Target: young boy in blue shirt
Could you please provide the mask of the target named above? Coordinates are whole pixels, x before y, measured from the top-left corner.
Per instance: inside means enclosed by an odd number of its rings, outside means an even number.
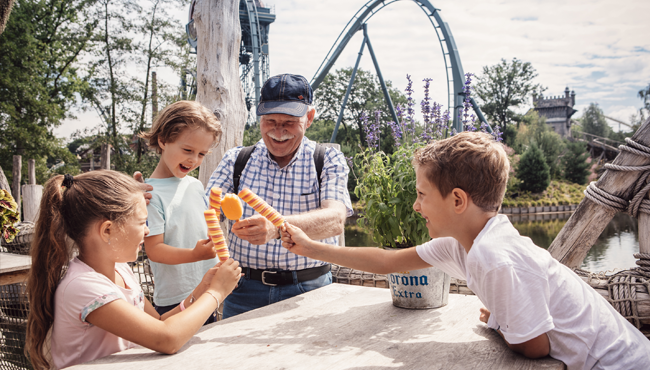
[[[506,216],[497,214],[505,192],[510,166],[503,146],[484,133],[464,132],[444,140],[433,142],[415,153],[413,161],[416,171],[417,198],[413,206],[425,219],[432,240],[414,248],[392,251],[373,248],[338,247],[313,241],[295,226],[287,224],[282,237],[284,247],[297,254],[365,271],[383,274],[434,266],[457,278],[463,279],[486,307],[481,310],[479,319],[499,332],[511,349],[533,359],[548,355],[564,362],[569,369],[650,369],[650,341],[624,318],[600,295],[568,268],[552,258],[547,251],[534,245],[530,239],[519,235]]]

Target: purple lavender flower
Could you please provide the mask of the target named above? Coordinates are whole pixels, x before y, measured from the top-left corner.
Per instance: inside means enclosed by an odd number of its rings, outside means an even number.
[[[394,139],[395,143],[395,146],[399,148],[401,146],[402,130],[399,124],[393,121],[391,121],[387,123],[391,129],[392,135]]]
[[[376,111],[376,119],[374,123],[370,124],[368,122],[368,118],[367,114],[363,111],[360,118],[361,124],[363,130],[366,135],[366,139],[369,149],[378,149],[379,145],[379,118],[382,111]]]
[[[351,157],[345,156],[346,161],[349,167],[349,168],[353,168],[353,157],[349,156]]]
[[[413,107],[415,106],[415,100],[412,96],[413,91],[412,87],[412,83],[411,76],[407,74],[406,76],[408,81],[407,86],[405,90],[407,95],[407,114],[406,121],[404,124],[404,131],[405,137],[407,132],[411,134],[413,143],[417,142],[416,141],[415,132],[415,124],[414,115],[415,111]]]

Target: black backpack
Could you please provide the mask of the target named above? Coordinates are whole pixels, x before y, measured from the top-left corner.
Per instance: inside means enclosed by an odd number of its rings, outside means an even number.
[[[240,178],[243,171],[255,148],[254,144],[253,146],[244,147],[238,154],[234,167],[233,177],[234,193],[239,194],[239,188]],[[326,147],[317,143],[313,154],[314,162],[316,167],[319,189],[321,186],[321,175],[324,164],[324,159]]]

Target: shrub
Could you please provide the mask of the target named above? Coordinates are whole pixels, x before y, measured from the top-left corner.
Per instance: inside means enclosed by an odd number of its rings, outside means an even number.
[[[522,155],[516,175],[521,180],[520,189],[526,191],[530,191],[534,193],[539,193],[545,190],[548,186],[550,182],[550,177],[549,168],[544,158],[542,151],[534,143]]]
[[[586,184],[590,172],[589,170],[590,164],[586,162],[588,155],[585,144],[577,142],[567,144],[568,150],[562,159],[563,171],[563,177],[567,180],[581,185]]]

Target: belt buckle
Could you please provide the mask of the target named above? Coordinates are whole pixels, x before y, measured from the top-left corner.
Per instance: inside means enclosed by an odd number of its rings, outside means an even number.
[[[269,286],[277,286],[277,284],[267,283],[265,279],[265,275],[266,273],[273,274],[277,274],[277,272],[275,271],[268,271],[264,270],[266,271],[262,271],[261,279],[263,284]]]

